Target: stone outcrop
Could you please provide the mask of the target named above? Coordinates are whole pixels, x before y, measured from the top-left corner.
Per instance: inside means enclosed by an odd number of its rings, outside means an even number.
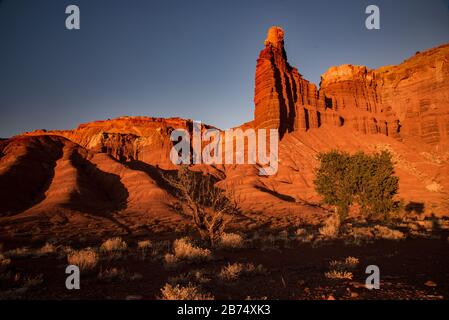
[[[319,94],[315,85],[304,79],[297,69],[289,65],[284,47],[284,31],[279,27],[272,27],[268,32],[267,38],[265,41],[265,48],[260,52],[256,69],[255,94],[254,100],[255,106],[255,119],[254,124],[256,128],[268,128],[279,129],[281,138],[287,132],[293,131],[297,129],[302,130],[306,130],[310,128],[319,127],[323,120],[322,113],[325,112],[325,101]]]
[[[173,129],[183,129],[191,131],[192,125],[192,121],[179,118],[171,118],[167,119],[148,117],[119,117],[121,118],[101,121],[96,121],[79,125],[75,130],[53,131],[35,131],[27,134],[30,135],[59,135],[67,138],[85,148],[94,152],[106,153],[110,155],[120,162],[139,161],[150,163],[166,168],[172,168],[172,164],[169,159],[169,153],[174,142],[170,141],[170,134]]]
[[[332,67],[322,76],[320,92],[328,99],[328,107],[337,112],[342,118],[346,125],[360,132],[374,134],[379,133],[398,138],[400,129],[399,120],[395,114],[391,109],[384,108],[382,104],[380,92],[379,78],[375,71],[370,70],[363,66],[344,65],[336,67]]]
[[[363,66],[344,65],[330,68],[321,78],[320,89],[303,78],[297,69],[289,65],[284,45],[284,31],[278,27],[272,27],[268,32],[265,47],[260,53],[257,63],[255,85],[255,112],[254,127],[259,128],[279,128],[281,139],[286,132],[303,131],[320,127],[324,124],[348,127],[367,134],[382,134],[406,141],[417,139],[428,145],[443,149],[449,147],[449,45],[441,46],[416,55],[397,66],[382,67],[376,70],[371,70]]]

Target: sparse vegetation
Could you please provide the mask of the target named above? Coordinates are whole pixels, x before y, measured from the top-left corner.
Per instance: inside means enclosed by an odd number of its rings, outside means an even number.
[[[225,219],[225,214],[234,214],[238,209],[235,203],[230,200],[231,197],[223,190],[216,186],[218,179],[211,175],[204,175],[199,172],[193,172],[186,166],[181,166],[176,176],[164,176],[166,182],[174,188],[181,202],[182,211],[192,217],[194,224],[202,239],[207,241],[213,246],[217,245],[224,230],[226,222]]]
[[[67,259],[69,264],[78,266],[81,270],[91,270],[95,268],[99,260],[99,258],[98,253],[94,250],[90,248],[86,248],[88,249],[83,249],[78,251],[74,251],[68,254]]]
[[[341,222],[344,221],[352,204],[359,203],[361,215],[371,218],[388,218],[389,214],[399,209],[400,202],[394,200],[399,188],[399,178],[394,175],[394,167],[391,158],[391,154],[387,151],[382,151],[371,155],[367,155],[361,152],[351,155],[345,152],[335,151],[319,154],[320,165],[316,171],[315,189],[323,198],[324,203],[335,207],[337,213],[340,217]]]
[[[173,246],[173,254],[167,253],[164,257],[165,262],[167,266],[172,266],[181,261],[185,261],[194,262],[210,260],[212,258],[212,254],[210,250],[201,248],[195,246],[190,242],[188,238],[182,238],[174,241]]]
[[[138,244],[138,249],[145,251],[149,250],[148,249],[152,247],[152,244],[151,240],[141,240],[143,241],[138,241],[137,246]]]
[[[121,237],[115,237],[109,239],[105,241],[101,244],[100,249],[103,252],[119,252],[124,251],[128,248],[127,243],[123,241]]]
[[[215,298],[209,293],[202,293],[198,287],[192,284],[186,286],[182,286],[178,285],[174,286],[167,283],[161,290],[161,299],[164,300],[212,300]]]
[[[224,281],[233,281],[237,280],[240,276],[244,275],[248,275],[252,273],[259,273],[263,271],[263,269],[262,265],[255,267],[254,264],[250,263],[242,264],[244,263],[228,263],[228,265],[224,266],[221,270],[219,274],[219,278]]]
[[[232,233],[223,233],[220,238],[219,247],[227,249],[231,249],[242,248],[244,244],[244,240],[242,236],[238,234]]]
[[[332,270],[330,271],[325,273],[325,277],[329,279],[338,280],[351,280],[353,279],[353,275],[351,272],[343,271]]]
[[[348,269],[352,269],[356,268],[359,263],[359,259],[351,256],[342,261],[336,260],[332,260],[329,264],[331,269],[340,271],[344,271]]]
[[[333,238],[337,236],[339,232],[341,222],[340,217],[338,214],[334,214],[329,217],[329,218],[325,220],[324,225],[320,228],[319,229],[319,233],[326,238]]]

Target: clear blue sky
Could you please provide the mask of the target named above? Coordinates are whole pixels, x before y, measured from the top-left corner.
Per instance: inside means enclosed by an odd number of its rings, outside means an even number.
[[[397,64],[418,51],[449,42],[449,0],[349,0],[343,1],[253,0],[0,0],[0,138],[35,129],[67,129],[76,127],[79,123],[125,115],[142,115],[162,117],[178,116],[202,121],[224,129],[252,120],[255,64],[269,25],[280,25],[286,30],[286,48],[290,63],[298,68],[305,78],[318,84],[321,74],[331,66],[346,63],[366,65],[373,68],[384,65]],[[381,31],[369,31],[364,28],[365,9],[368,4],[377,4],[381,10]],[[65,29],[65,7],[70,4],[78,4],[81,11],[81,31],[69,31]]]

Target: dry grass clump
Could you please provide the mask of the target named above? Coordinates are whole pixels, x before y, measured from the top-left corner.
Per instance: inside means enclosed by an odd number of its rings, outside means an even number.
[[[329,279],[340,280],[352,280],[353,276],[353,273],[349,271],[355,269],[359,263],[359,259],[355,257],[350,256],[343,260],[336,260],[330,261],[329,265],[330,267],[330,271],[325,273],[325,277]]]
[[[355,257],[350,256],[345,259],[345,264],[350,267],[354,267],[358,265],[359,263],[359,259]]]
[[[179,260],[194,262],[210,260],[212,256],[211,250],[200,248],[195,246],[190,242],[188,238],[182,238],[174,241],[173,246],[173,254],[166,254],[164,258],[167,265],[176,264]]]
[[[144,259],[148,256],[146,255],[152,255],[153,251],[154,253],[156,249],[151,240],[143,240],[138,242],[137,244],[138,252],[141,256],[142,259]]]
[[[351,272],[345,271],[332,270],[330,271],[325,273],[325,277],[329,279],[338,280],[351,280],[353,279],[353,275]]]
[[[238,234],[232,233],[223,233],[220,238],[219,245],[220,248],[229,249],[233,249],[242,248],[244,245],[244,240],[242,236]]]
[[[333,238],[337,237],[339,232],[341,223],[340,220],[339,215],[335,214],[326,219],[324,223],[324,224],[319,230],[320,235],[321,235],[326,238]]]
[[[124,251],[128,248],[127,243],[123,241],[121,237],[114,237],[104,241],[100,247],[100,250],[104,252],[117,252]]]
[[[152,246],[152,244],[151,240],[141,240],[143,241],[138,241],[137,245],[139,250],[145,251],[149,250]]]
[[[405,239],[405,234],[402,232],[398,230],[391,229],[387,227],[379,225],[374,226],[374,231],[376,238],[378,238],[390,240],[401,240]]]
[[[78,266],[81,270],[90,270],[94,269],[97,264],[99,260],[99,258],[98,253],[94,250],[90,248],[85,248],[87,249],[77,250],[79,251],[74,251],[68,254],[67,259],[69,264]]]
[[[228,265],[224,266],[221,270],[218,276],[221,280],[226,281],[233,281],[237,280],[240,276],[249,275],[255,273],[259,273],[263,272],[263,266],[259,264],[256,268],[252,263],[241,264],[243,263],[228,263]]]
[[[160,299],[165,300],[212,300],[215,298],[209,293],[202,293],[198,287],[192,284],[188,284],[187,286],[182,286],[178,285],[174,286],[167,283],[161,290],[161,295]]]
[[[356,268],[359,263],[359,259],[351,256],[349,256],[349,257],[342,261],[334,260],[330,262],[330,268],[336,270],[340,271],[344,271],[347,269],[352,269]]]
[[[223,267],[220,272],[219,274],[219,278],[223,280],[233,281],[237,279],[243,271],[244,269],[244,265],[240,263],[232,263],[234,264],[229,263],[228,265]]]

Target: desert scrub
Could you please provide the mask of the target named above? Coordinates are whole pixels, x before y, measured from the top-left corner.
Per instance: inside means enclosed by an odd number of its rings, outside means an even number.
[[[147,258],[147,256],[152,255],[152,251],[154,251],[153,244],[151,240],[142,240],[137,242],[137,252],[138,254],[143,260]]]
[[[121,237],[116,237],[108,239],[101,244],[100,249],[103,252],[109,252],[107,253],[114,252],[119,252],[124,251],[128,248],[127,243],[123,241]]]
[[[221,280],[226,281],[233,281],[237,280],[240,276],[249,275],[263,272],[263,266],[259,265],[256,267],[251,263],[244,264],[240,263],[228,263],[228,265],[224,266],[221,270],[218,276]]]
[[[77,250],[79,251],[74,251],[68,254],[67,259],[69,264],[78,266],[81,270],[91,270],[95,268],[98,263],[99,259],[98,253],[94,250],[90,248],[85,248],[87,249]]]
[[[186,286],[182,286],[178,285],[174,286],[167,283],[161,290],[161,295],[160,299],[165,300],[212,300],[215,298],[209,293],[202,293],[198,287],[190,283]]]
[[[353,269],[357,267],[359,263],[359,259],[351,256],[350,256],[345,259],[346,260],[341,261],[337,260],[332,260],[329,264],[331,269],[334,270],[341,271],[345,271],[348,269]]]
[[[210,250],[197,247],[192,244],[191,243],[188,238],[182,238],[174,241],[173,246],[173,254],[167,253],[164,258],[166,265],[170,266],[171,265],[175,265],[177,262],[182,261],[197,262],[210,260],[212,258],[212,254]]]
[[[137,245],[139,250],[145,251],[145,252],[151,248],[152,247],[152,243],[151,240],[141,240],[143,241],[138,241]]]
[[[387,151],[383,150],[377,153],[370,155],[361,152],[351,155],[348,153],[334,150],[326,153],[320,153],[318,157],[320,164],[316,171],[316,178],[314,182],[317,193],[321,195],[323,203],[334,206],[336,212],[340,217],[342,224],[345,220],[350,208],[354,203],[358,203],[362,215],[366,217],[387,219],[400,209],[401,205],[400,201],[394,200],[399,188],[399,178],[394,175],[394,167],[391,154]]]
[[[174,190],[179,201],[180,208],[185,214],[190,216],[195,227],[202,239],[208,242],[213,248],[218,244],[227,222],[224,215],[232,215],[237,213],[239,209],[231,188],[226,191],[216,186],[216,184],[220,179],[212,175],[204,175],[200,172],[191,171],[186,165],[182,165],[175,176],[171,175],[162,176],[165,180]]]
[[[332,238],[330,239],[337,237],[339,233],[341,223],[340,221],[340,217],[338,214],[334,214],[325,220],[324,224],[319,230],[320,235],[326,238]]]
[[[325,273],[325,277],[329,279],[338,280],[351,280],[353,279],[353,275],[352,273],[347,271],[342,271],[332,270],[330,271]]]
[[[242,236],[238,234],[232,233],[223,233],[220,238],[219,245],[220,248],[225,249],[233,249],[242,248],[244,245],[244,240]]]

